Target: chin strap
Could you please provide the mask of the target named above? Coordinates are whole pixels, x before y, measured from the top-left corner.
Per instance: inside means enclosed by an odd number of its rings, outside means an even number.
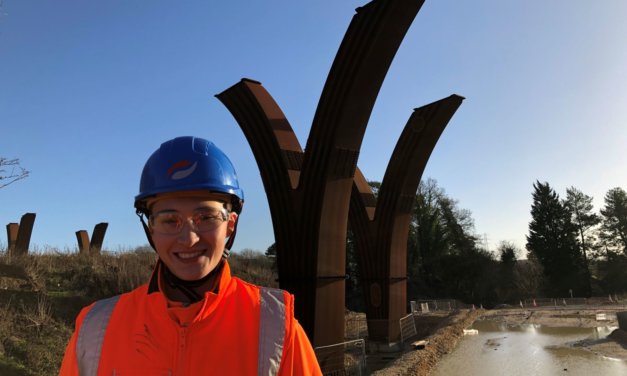
[[[229,237],[225,246],[225,252],[227,258],[229,254],[236,236],[237,227],[239,220],[239,218],[237,218],[234,224],[233,230]]]
[[[136,210],[136,213],[139,218],[141,222],[150,246],[156,251],[156,248],[152,240],[151,234],[149,228],[144,219],[144,214],[141,210]]]

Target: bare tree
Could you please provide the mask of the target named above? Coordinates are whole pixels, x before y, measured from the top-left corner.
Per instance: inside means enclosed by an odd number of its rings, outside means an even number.
[[[540,293],[542,286],[545,282],[544,278],[543,267],[538,261],[532,253],[530,252],[528,260],[517,260],[513,269],[512,281],[515,288],[516,293],[520,294],[521,297],[528,298],[537,297]]]
[[[30,171],[26,170],[22,167],[20,165],[19,159],[9,159],[0,157],[0,188],[2,188],[17,181],[25,178],[29,176]]]

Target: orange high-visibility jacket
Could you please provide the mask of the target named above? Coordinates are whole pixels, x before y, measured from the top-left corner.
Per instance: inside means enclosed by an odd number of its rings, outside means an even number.
[[[61,376],[72,375],[177,375],[322,375],[311,345],[302,328],[293,316],[293,296],[282,290],[258,287],[231,276],[229,266],[225,261],[220,278],[218,293],[207,292],[199,312],[188,326],[182,326],[168,314],[167,302],[158,285],[158,273],[154,273],[149,284],[144,285],[131,292],[97,302],[83,309],[76,319],[76,329],[68,344],[60,371]]]

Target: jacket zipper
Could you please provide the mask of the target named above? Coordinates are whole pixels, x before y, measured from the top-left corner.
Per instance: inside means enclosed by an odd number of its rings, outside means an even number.
[[[176,369],[175,375],[186,375],[186,369],[185,365],[186,365],[185,359],[186,347],[186,342],[188,330],[188,326],[181,326],[178,328],[179,334],[179,341],[177,361],[175,369]]]

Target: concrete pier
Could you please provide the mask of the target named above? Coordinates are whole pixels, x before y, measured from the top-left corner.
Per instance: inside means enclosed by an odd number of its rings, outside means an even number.
[[[616,313],[619,326],[620,329],[626,332],[627,332],[627,311],[621,311],[623,312],[618,312]]]

